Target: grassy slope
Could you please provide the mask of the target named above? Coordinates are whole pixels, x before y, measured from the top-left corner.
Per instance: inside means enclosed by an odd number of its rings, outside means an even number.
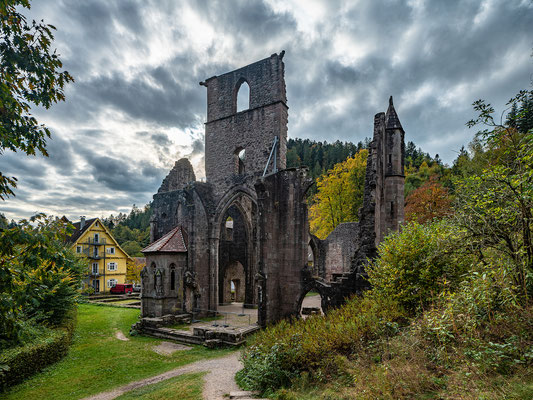
[[[230,350],[211,350],[196,345],[192,350],[175,352],[171,357],[157,354],[150,349],[162,340],[140,336],[130,337],[128,333],[131,326],[138,318],[139,310],[81,304],[78,309],[78,324],[69,354],[61,361],[21,384],[10,389],[2,398],[7,400],[24,399],[49,399],[58,400],[77,399],[111,389],[124,384],[161,373],[200,359],[211,358],[227,354]],[[120,341],[114,337],[116,330],[121,330],[131,341]]]

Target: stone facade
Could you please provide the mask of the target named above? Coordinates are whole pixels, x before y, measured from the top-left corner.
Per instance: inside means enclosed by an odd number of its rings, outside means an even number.
[[[326,281],[335,281],[346,273],[351,272],[352,259],[354,255],[358,250],[359,246],[358,240],[359,236],[359,225],[355,222],[346,222],[338,225],[332,233],[324,240],[318,241],[318,274]]]
[[[283,318],[300,315],[297,306],[303,290],[302,274],[307,268],[309,227],[307,205],[305,194],[312,181],[307,175],[307,168],[299,169],[287,169],[263,178],[256,183],[259,207],[259,283],[260,287],[259,298],[260,303],[259,312],[259,324],[263,326]]]
[[[391,100],[388,111],[375,116],[374,138],[369,149],[363,205],[358,223],[341,224],[326,240],[321,241],[309,234],[306,195],[310,182],[305,168],[285,169],[288,113],[282,52],[234,71],[210,78],[199,84],[207,88],[207,121],[205,125],[205,153],[206,183],[196,182],[188,160],[179,160],[164,181],[154,198],[151,225],[151,244],[146,250],[147,266],[143,273],[143,316],[159,317],[170,312],[185,312],[208,313],[217,309],[218,305],[232,301],[239,301],[250,307],[257,306],[260,326],[298,314],[305,294],[313,288],[321,293],[323,310],[341,304],[346,297],[367,287],[363,262],[376,255],[376,247],[387,232],[398,228],[403,219],[403,161],[404,133]],[[179,232],[187,239],[186,251],[162,251],[160,246],[172,232]],[[250,87],[249,108],[237,113],[237,98],[240,87],[246,82]],[[181,286],[170,291],[171,270]],[[312,263],[307,259],[312,251]]]
[[[234,175],[245,174],[260,177],[266,165],[275,135],[279,140],[277,151],[278,168],[284,169],[286,165],[286,150],[288,111],[284,76],[283,51],[280,55],[274,54],[270,57],[231,72],[210,78],[200,84],[207,88],[207,121],[205,125],[205,160],[206,180],[213,185],[217,195],[223,195],[234,182]],[[245,81],[250,87],[249,109],[237,113],[237,98],[239,89]],[[244,171],[239,171],[239,153],[244,150]]]

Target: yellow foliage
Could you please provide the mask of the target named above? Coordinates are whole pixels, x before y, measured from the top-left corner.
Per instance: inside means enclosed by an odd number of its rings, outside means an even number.
[[[362,204],[363,199],[366,164],[368,153],[367,149],[362,149],[353,157],[349,157],[346,161],[337,164],[330,170],[317,179],[317,192],[313,198],[313,204],[310,208],[309,215],[311,233],[324,240],[329,234],[339,224],[345,222],[358,221],[358,210]]]
[[[126,281],[131,282],[141,282],[141,279],[140,274],[142,270],[145,265],[145,263],[138,263],[133,259],[127,259],[127,264]]]

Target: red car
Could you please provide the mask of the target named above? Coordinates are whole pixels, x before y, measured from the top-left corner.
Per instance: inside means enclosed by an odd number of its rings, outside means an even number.
[[[132,293],[133,291],[133,285],[131,284],[117,284],[110,289],[110,293],[117,294],[125,294]]]

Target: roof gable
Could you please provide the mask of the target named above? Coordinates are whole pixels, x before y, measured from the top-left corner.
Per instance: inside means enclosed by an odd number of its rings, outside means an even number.
[[[187,235],[181,226],[177,226],[169,232],[159,239],[151,244],[141,251],[146,254],[146,253],[167,252],[178,253],[187,252],[188,245],[187,242]]]

